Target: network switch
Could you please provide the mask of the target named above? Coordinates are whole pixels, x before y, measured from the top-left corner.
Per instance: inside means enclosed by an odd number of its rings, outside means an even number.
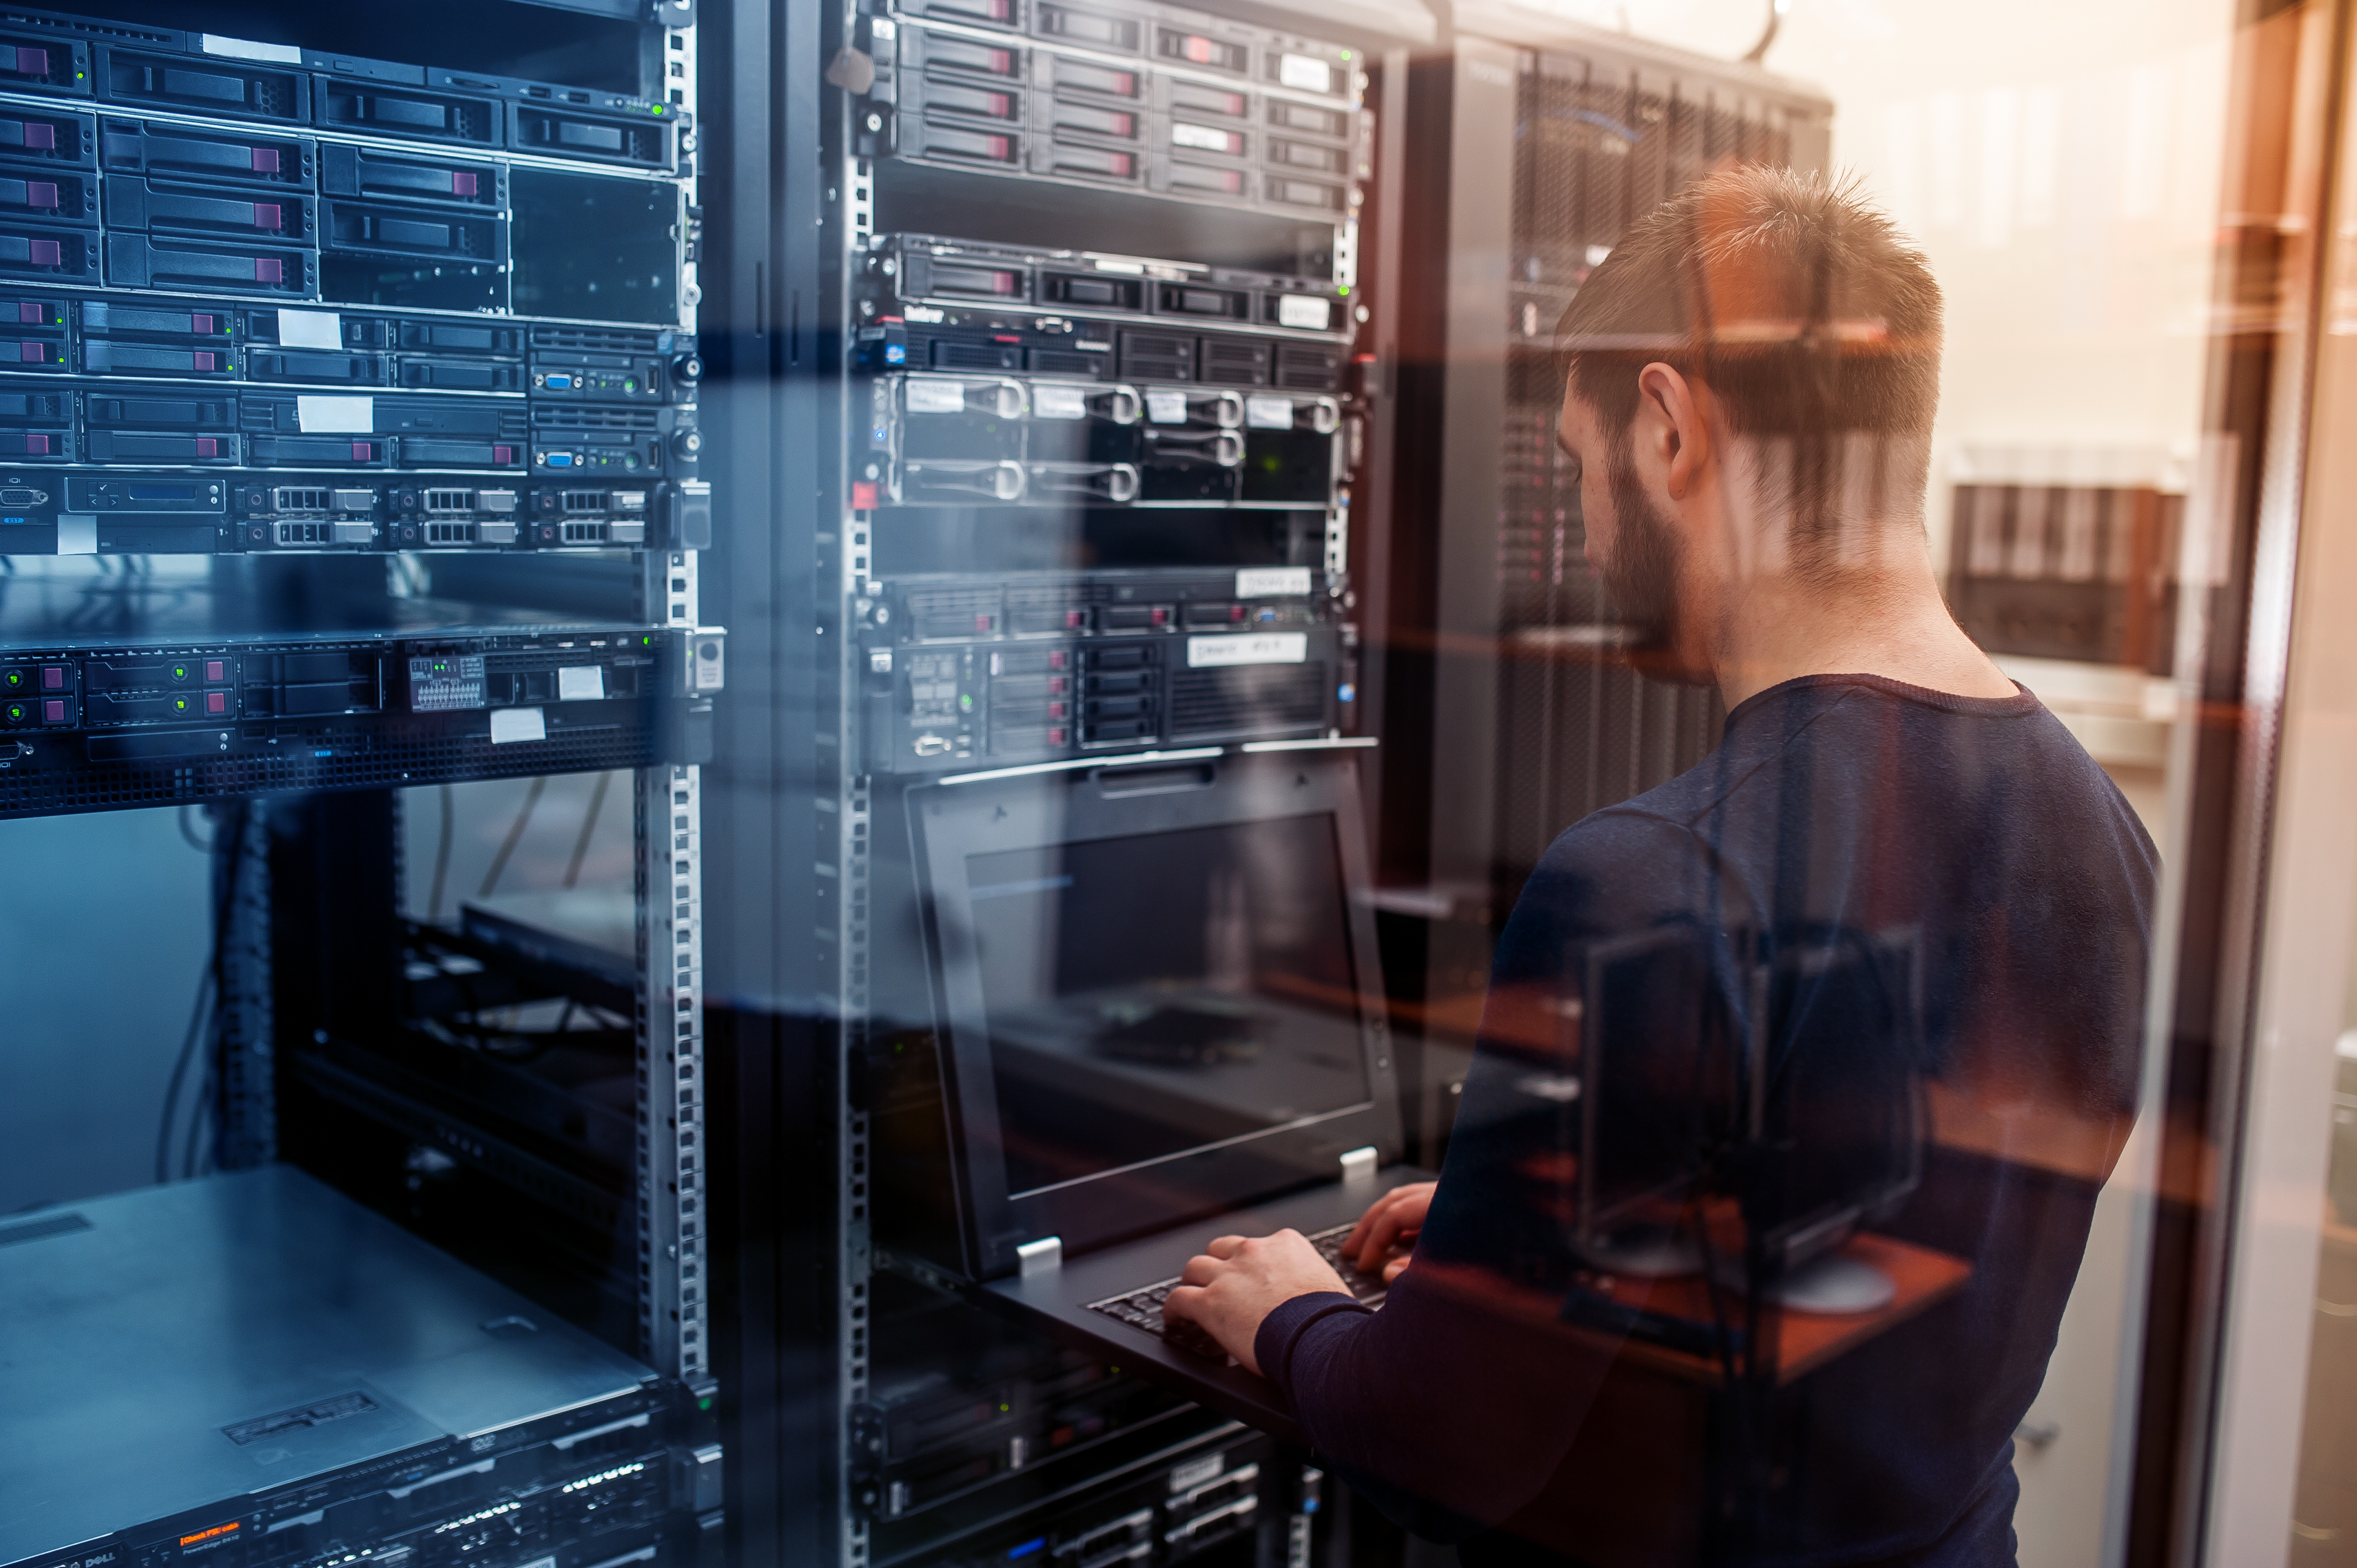
[[[725,635],[716,630],[549,624],[522,627],[447,626],[307,636],[253,634],[141,639],[62,637],[0,645],[0,817],[134,807],[296,789],[358,789],[702,760],[712,695],[725,683]]]

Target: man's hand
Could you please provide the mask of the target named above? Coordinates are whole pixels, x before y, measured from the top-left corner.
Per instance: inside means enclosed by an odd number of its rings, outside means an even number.
[[[1390,1257],[1393,1248],[1412,1242],[1424,1224],[1437,1183],[1426,1182],[1405,1185],[1386,1193],[1369,1208],[1344,1243],[1343,1255],[1357,1259],[1361,1271],[1372,1273],[1380,1270],[1387,1284],[1409,1265],[1407,1256]]]
[[[1224,1236],[1211,1241],[1206,1253],[1191,1259],[1164,1303],[1164,1317],[1192,1321],[1212,1336],[1237,1362],[1257,1374],[1260,1370],[1253,1346],[1262,1322],[1274,1308],[1297,1296],[1322,1292],[1350,1294],[1342,1280],[1299,1231],[1288,1229],[1261,1239]]]

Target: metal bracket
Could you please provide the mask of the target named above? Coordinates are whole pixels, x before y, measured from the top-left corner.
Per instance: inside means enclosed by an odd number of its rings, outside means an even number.
[[[1026,1278],[1055,1272],[1061,1268],[1062,1244],[1060,1236],[1049,1236],[1020,1244],[1016,1248],[1019,1274]]]

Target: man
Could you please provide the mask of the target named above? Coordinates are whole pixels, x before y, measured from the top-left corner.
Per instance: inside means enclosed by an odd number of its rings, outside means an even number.
[[[1316,1448],[1417,1529],[1458,1538],[1464,1561],[2011,1563],[2011,1434],[2040,1386],[2093,1211],[2131,1118],[2158,855],[2124,799],[2052,715],[1990,663],[1948,616],[1929,564],[1923,518],[1939,369],[1941,295],[1923,261],[1853,191],[1780,170],[1720,172],[1638,222],[1583,285],[1562,325],[1567,374],[1557,436],[1579,472],[1586,543],[1641,669],[1718,688],[1728,714],[1719,749],[1669,784],[1572,825],[1536,867],[1500,939],[1480,1047],[1440,1181],[1391,1194],[1361,1220],[1350,1246],[1372,1268],[1409,1238],[1415,1251],[1380,1313],[1360,1308],[1299,1235],[1214,1240],[1167,1305],[1281,1389]],[[1560,1021],[1581,1015],[1584,958],[1662,932],[1691,936],[1719,1040],[1765,1032],[1764,1095],[1824,1099],[1783,1111],[1784,1142],[1746,1136],[1729,1096],[1669,1058],[1733,1061],[1658,1026],[1678,1010],[1615,1001],[1601,1117],[1690,1127],[1691,1181],[1667,1212],[1701,1243],[1763,1157],[1832,1170],[1857,1112],[1837,1081],[1891,1068],[1952,1121],[1958,1106],[2040,1131],[2029,1148],[1933,1135],[1910,1198],[1875,1227],[1972,1269],[1954,1295],[1787,1384],[1738,1380],[1740,1314],[1762,1289],[1757,1265],[1706,1327],[1727,1367],[1708,1418],[1681,1425],[1635,1383],[1612,1323],[1571,1310],[1610,1266],[1574,1239],[1578,1161],[1560,1104],[1587,1088]],[[1868,1036],[1836,1027],[1867,971],[1807,961],[1828,940],[1902,951],[1908,1026]],[[1696,1477],[1688,1504],[1643,1496],[1643,1477]],[[1691,1080],[1696,1111],[1680,1123],[1670,1085]],[[1743,975],[1785,975],[1770,1003]]]

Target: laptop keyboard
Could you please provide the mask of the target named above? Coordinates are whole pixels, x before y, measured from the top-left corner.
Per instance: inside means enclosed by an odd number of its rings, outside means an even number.
[[[1171,1347],[1208,1358],[1224,1359],[1227,1352],[1198,1325],[1188,1321],[1165,1322],[1162,1306],[1169,1292],[1182,1282],[1174,1277],[1089,1305],[1091,1309],[1164,1338]],[[1349,1290],[1360,1302],[1372,1307],[1380,1306],[1387,1291],[1381,1273],[1365,1273],[1345,1257],[1341,1248],[1355,1227],[1355,1221],[1309,1235],[1307,1239],[1341,1277]]]

